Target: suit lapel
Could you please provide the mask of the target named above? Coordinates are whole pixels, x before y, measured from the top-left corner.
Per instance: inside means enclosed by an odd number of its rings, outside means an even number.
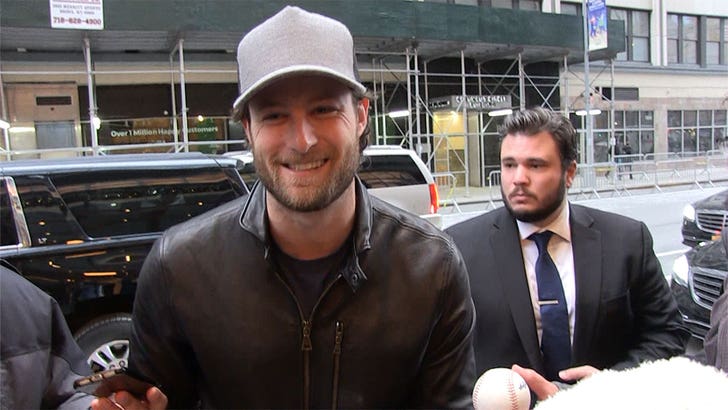
[[[575,321],[572,361],[578,364],[583,356],[583,352],[588,350],[594,335],[593,331],[600,306],[602,277],[602,250],[601,235],[599,231],[593,228],[593,220],[584,208],[571,205],[570,214],[571,239],[574,259],[576,298]]]
[[[509,305],[513,320],[518,332],[523,347],[529,359],[532,368],[538,371],[543,372],[543,365],[538,340],[528,284],[527,282],[517,225],[504,208],[500,208],[500,215],[496,220],[494,229],[490,230],[490,235],[489,239],[496,262],[494,266],[498,267],[497,276],[500,280],[504,291],[504,298]]]

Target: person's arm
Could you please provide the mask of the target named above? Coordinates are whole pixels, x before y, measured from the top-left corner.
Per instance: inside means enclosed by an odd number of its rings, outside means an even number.
[[[56,300],[12,270],[0,264],[0,343],[2,370],[0,377],[0,385],[2,400],[2,408],[40,408],[87,409],[93,398],[85,393],[76,392],[73,386],[74,380],[90,374],[91,370],[86,362],[86,358],[74,339],[61,310]]]
[[[472,392],[475,381],[475,365],[472,341],[475,323],[475,314],[465,265],[459,252],[450,242],[448,259],[442,262],[445,270],[445,282],[441,297],[441,313],[431,334],[418,382],[418,391],[408,407],[425,408],[472,408]]]
[[[630,300],[634,316],[633,321],[634,334],[631,346],[625,353],[623,359],[611,368],[618,370],[636,366],[644,361],[661,359],[683,354],[690,334],[684,326],[675,301],[670,291],[661,269],[660,264],[653,250],[653,241],[648,229],[644,223],[640,223],[641,227],[641,248],[635,256],[639,258],[639,271],[633,273]]]
[[[73,381],[90,373],[90,369],[82,352],[75,341],[70,331],[60,308],[54,299],[50,299],[51,333],[51,350],[49,359],[48,384],[44,393],[43,402],[43,407],[63,409],[87,409],[93,398],[84,393],[74,391]]]

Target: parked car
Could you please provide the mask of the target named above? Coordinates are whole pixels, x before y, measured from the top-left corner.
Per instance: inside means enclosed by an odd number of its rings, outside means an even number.
[[[721,230],[728,226],[728,189],[691,204],[686,205],[683,211],[683,219],[682,228],[683,244],[690,246],[695,246],[701,242],[715,240],[720,234]]]
[[[195,216],[249,192],[239,173],[240,162],[231,158],[191,154],[174,154],[111,155],[103,157],[82,157],[54,160],[29,160],[0,162],[0,258],[10,263],[19,272],[58,301],[81,348],[88,355],[93,371],[124,365],[127,359],[132,307],[138,275],[143,262],[153,243],[166,228]]]
[[[709,242],[703,242],[674,261],[671,282],[671,290],[676,300],[685,323],[695,337],[703,340],[710,326],[710,312],[714,303],[724,290],[723,285],[724,279],[728,273],[728,257],[723,243],[720,239]]]
[[[360,178],[371,194],[392,204],[427,219],[437,226],[441,226],[441,216],[437,214],[439,203],[437,185],[430,171],[421,159],[414,151],[395,146],[369,146],[363,152],[362,163],[358,172]],[[245,151],[236,151],[224,154],[241,160],[245,164],[242,168],[243,178],[248,183],[252,185],[255,179],[255,172],[252,153]]]

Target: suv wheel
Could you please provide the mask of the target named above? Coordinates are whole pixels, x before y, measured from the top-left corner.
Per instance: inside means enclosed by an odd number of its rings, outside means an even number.
[[[80,329],[75,336],[77,342],[86,357],[91,370],[95,372],[112,368],[126,367],[128,363],[129,349],[129,340],[131,333],[131,316],[127,314],[115,314],[97,319]]]

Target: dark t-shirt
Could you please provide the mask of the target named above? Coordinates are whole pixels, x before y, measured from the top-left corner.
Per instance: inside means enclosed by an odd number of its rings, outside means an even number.
[[[294,258],[277,248],[276,249],[275,257],[281,274],[293,291],[298,301],[305,318],[309,318],[316,303],[323,292],[327,284],[335,277],[335,273],[346,253],[346,247],[342,246],[334,253],[320,259],[308,260],[302,260]]]

